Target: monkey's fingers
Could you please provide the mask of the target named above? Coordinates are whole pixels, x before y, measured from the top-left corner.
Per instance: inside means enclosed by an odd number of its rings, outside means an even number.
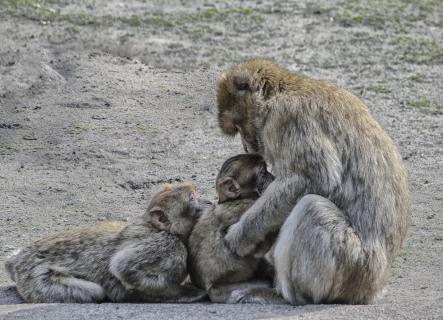
[[[233,253],[240,257],[244,257],[253,254],[256,248],[256,243],[251,243],[242,237],[239,236],[239,232],[231,228],[236,227],[237,223],[229,228],[228,232],[223,240],[225,246]]]

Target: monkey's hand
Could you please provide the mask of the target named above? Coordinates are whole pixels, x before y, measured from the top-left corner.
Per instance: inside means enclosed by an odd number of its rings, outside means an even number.
[[[247,238],[247,234],[244,231],[243,225],[241,221],[236,223],[229,228],[227,233],[224,239],[225,245],[233,252],[239,256],[242,257],[252,254],[254,252],[258,242]]]
[[[240,221],[230,227],[224,239],[225,243],[230,250],[240,256],[243,257],[254,253],[258,245],[267,241],[270,246],[274,241],[270,239],[266,240],[267,235],[277,234],[281,226],[284,222],[300,196],[304,193],[306,182],[303,178],[295,174],[291,176],[274,180],[260,197],[242,216]]]

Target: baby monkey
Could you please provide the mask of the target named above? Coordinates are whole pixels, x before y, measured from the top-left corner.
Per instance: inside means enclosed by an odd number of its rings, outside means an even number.
[[[202,202],[197,198],[194,187],[189,184],[165,185],[152,199],[145,214],[132,223],[122,222],[109,222],[68,230],[39,240],[12,256],[6,263],[6,268],[12,278],[16,283],[18,291],[25,301],[39,303],[91,303],[107,301],[118,302],[194,302],[203,300],[206,295],[204,291],[191,286],[181,285],[187,276],[187,251],[185,244],[190,233],[202,210]]]
[[[267,282],[255,280],[258,276],[258,271],[264,261],[263,256],[272,244],[272,239],[264,244],[260,251],[250,256],[240,257],[230,251],[224,243],[224,237],[229,226],[239,221],[243,213],[247,211],[266,188],[274,179],[273,175],[268,171],[264,159],[259,154],[241,154],[228,159],[222,166],[216,180],[216,189],[218,196],[218,203],[204,213],[199,219],[189,237],[188,249],[189,253],[188,265],[192,283],[198,287],[207,291],[212,302],[224,303],[228,302],[232,292],[236,290],[260,288],[270,286]],[[276,296],[275,303],[283,303],[283,299]],[[268,303],[273,299],[267,299]]]

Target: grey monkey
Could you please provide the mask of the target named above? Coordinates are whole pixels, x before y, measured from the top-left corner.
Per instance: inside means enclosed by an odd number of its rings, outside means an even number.
[[[145,214],[132,223],[120,222],[109,222],[72,229],[39,240],[18,252],[7,260],[6,268],[12,278],[16,283],[19,294],[28,302],[42,303],[63,302],[89,303],[106,301],[119,302],[192,302],[204,300],[207,295],[204,291],[191,286],[181,285],[187,276],[187,251],[185,243],[201,211],[202,207],[193,186],[189,184],[165,185],[152,199]]]
[[[239,132],[246,152],[259,152],[272,167],[275,179],[256,202],[242,216],[239,222],[230,227],[225,238],[227,245],[240,256],[247,255],[272,232],[283,226],[274,250],[277,291],[293,304],[341,302],[355,304],[371,303],[382,290],[387,281],[391,264],[398,254],[410,221],[411,206],[406,173],[400,156],[389,137],[371,115],[362,101],[347,91],[329,82],[297,76],[267,60],[251,60],[232,67],[222,74],[218,84],[217,99],[219,125],[225,134],[233,136]],[[236,302],[262,301],[257,290],[236,292]]]
[[[218,202],[201,216],[195,226],[189,238],[188,249],[189,253],[188,264],[192,283],[198,287],[207,290],[211,301],[221,303],[227,302],[232,292],[239,289],[269,287],[269,281],[257,279],[259,271],[265,263],[262,257],[268,248],[264,248],[252,255],[240,257],[230,251],[224,243],[223,238],[229,226],[237,222],[245,211],[251,207],[259,196],[274,179],[272,174],[268,171],[263,157],[257,154],[242,154],[230,158],[224,162],[216,178],[216,189],[218,196]],[[285,303],[282,298],[274,294],[274,302]],[[261,276],[266,279],[266,274]]]

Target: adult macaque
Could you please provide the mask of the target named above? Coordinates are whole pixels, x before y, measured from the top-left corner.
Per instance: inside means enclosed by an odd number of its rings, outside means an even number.
[[[347,91],[329,82],[309,79],[295,75],[266,60],[252,60],[235,66],[223,73],[219,81],[217,96],[219,125],[224,133],[232,136],[240,133],[245,151],[261,153],[272,168],[276,179],[236,224],[230,227],[225,239],[231,250],[241,256],[249,255],[271,233],[283,226],[274,251],[277,291],[293,304],[338,302],[356,304],[371,303],[386,283],[392,262],[398,254],[410,220],[411,210],[407,179],[401,158],[391,140],[370,114],[363,102]],[[253,291],[243,290],[237,297],[238,302],[256,302]]]

